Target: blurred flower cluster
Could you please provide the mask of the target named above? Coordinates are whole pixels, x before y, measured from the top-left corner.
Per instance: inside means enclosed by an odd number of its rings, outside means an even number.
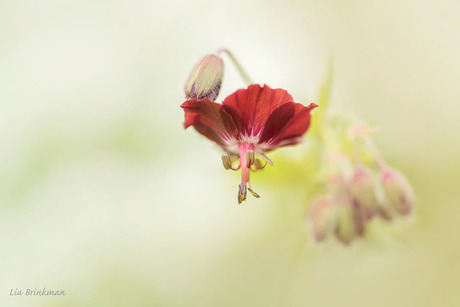
[[[315,119],[314,133],[317,141],[315,148],[319,153],[316,189],[312,192],[308,218],[313,238],[319,242],[330,236],[334,236],[341,242],[347,245],[357,238],[363,236],[369,223],[376,218],[391,221],[399,216],[409,216],[413,211],[415,196],[410,184],[404,175],[398,170],[391,167],[385,162],[372,139],[373,130],[354,116],[343,112],[329,110],[329,97],[323,100]]]

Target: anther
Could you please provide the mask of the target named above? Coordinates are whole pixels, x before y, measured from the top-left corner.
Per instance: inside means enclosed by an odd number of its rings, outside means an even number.
[[[222,161],[223,165],[226,170],[231,169],[232,169],[232,163],[231,159],[229,155],[222,155]]]
[[[267,162],[264,163],[266,164],[262,164],[262,161],[260,159],[256,159],[254,163],[254,165],[257,169],[261,169],[265,168],[265,167],[267,164]]]
[[[260,195],[258,194],[250,188],[248,188],[248,189],[254,197],[259,198],[260,198]]]

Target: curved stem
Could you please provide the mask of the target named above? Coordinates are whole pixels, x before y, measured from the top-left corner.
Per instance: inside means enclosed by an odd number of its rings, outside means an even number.
[[[246,84],[247,85],[253,84],[254,83],[252,79],[249,76],[235,57],[230,50],[229,50],[225,48],[221,48],[216,51],[216,54],[218,54],[218,55],[223,52],[225,52],[229,57],[233,63],[236,68],[242,79]]]

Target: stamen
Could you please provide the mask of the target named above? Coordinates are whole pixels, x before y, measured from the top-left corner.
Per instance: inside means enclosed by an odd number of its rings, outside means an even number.
[[[250,188],[248,188],[248,189],[254,197],[259,198],[260,198],[260,195],[258,194]]]
[[[227,170],[232,168],[232,163],[230,158],[229,155],[222,155],[222,162],[225,169]]]
[[[221,156],[223,165],[226,170],[230,169],[235,171],[239,169],[240,167],[239,165],[238,168],[234,168],[233,165],[233,160],[235,160],[235,158],[234,156],[232,160],[232,157],[228,154],[226,154]]]
[[[260,159],[256,159],[254,163],[254,165],[256,168],[257,169],[261,169],[265,168],[268,163],[266,161],[265,164],[262,164],[262,161]]]
[[[238,201],[239,205],[240,204],[245,200],[246,200],[247,194],[247,189],[246,185],[239,184]]]
[[[247,167],[251,167],[251,165],[253,165],[255,161],[255,154],[253,150],[250,150],[246,151],[246,161]]]
[[[269,163],[272,165],[274,165],[273,161],[267,157],[263,152],[262,154],[261,154],[264,159]]]

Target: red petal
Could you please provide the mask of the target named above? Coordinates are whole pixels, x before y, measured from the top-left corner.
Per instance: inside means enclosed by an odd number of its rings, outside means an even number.
[[[205,125],[199,122],[198,122],[194,124],[194,128],[201,134],[205,136],[210,140],[220,145],[224,145],[224,141],[222,137],[212,128]]]
[[[306,107],[300,104],[296,104],[296,113],[289,123],[284,127],[282,132],[279,134],[278,139],[285,139],[293,137],[301,136],[308,130],[310,123],[310,112],[319,105],[312,103]]]
[[[261,143],[269,142],[273,139],[277,137],[279,133],[286,124],[292,119],[295,114],[296,110],[296,105],[293,103],[287,103],[277,107],[270,115],[267,120],[263,131],[259,141]]]
[[[229,96],[224,100],[223,105],[227,107],[231,107],[236,112],[243,122],[244,132],[248,135],[257,135],[264,126],[268,118],[275,108],[288,102],[293,102],[292,96],[283,89],[272,89],[266,85],[262,87],[258,85],[251,85],[246,89],[239,90]]]
[[[277,147],[297,144],[302,139],[302,135],[308,130],[310,123],[310,111],[318,106],[313,103],[306,107],[301,104],[295,103],[289,103],[279,107],[272,113],[267,121],[265,128],[260,139],[260,143],[268,143],[267,150],[273,149]]]
[[[225,140],[231,137],[238,137],[238,129],[232,117],[228,112],[228,109],[224,110],[221,104],[216,103],[206,99],[200,100],[192,99],[184,102],[181,106],[184,109],[185,117],[184,127],[187,128],[192,125],[193,125],[198,132],[213,141],[219,144],[223,144]]]
[[[226,113],[232,118],[234,123],[235,123],[237,131],[238,134],[241,135],[245,134],[245,126],[239,113],[233,108],[229,106],[223,105],[221,110]]]

